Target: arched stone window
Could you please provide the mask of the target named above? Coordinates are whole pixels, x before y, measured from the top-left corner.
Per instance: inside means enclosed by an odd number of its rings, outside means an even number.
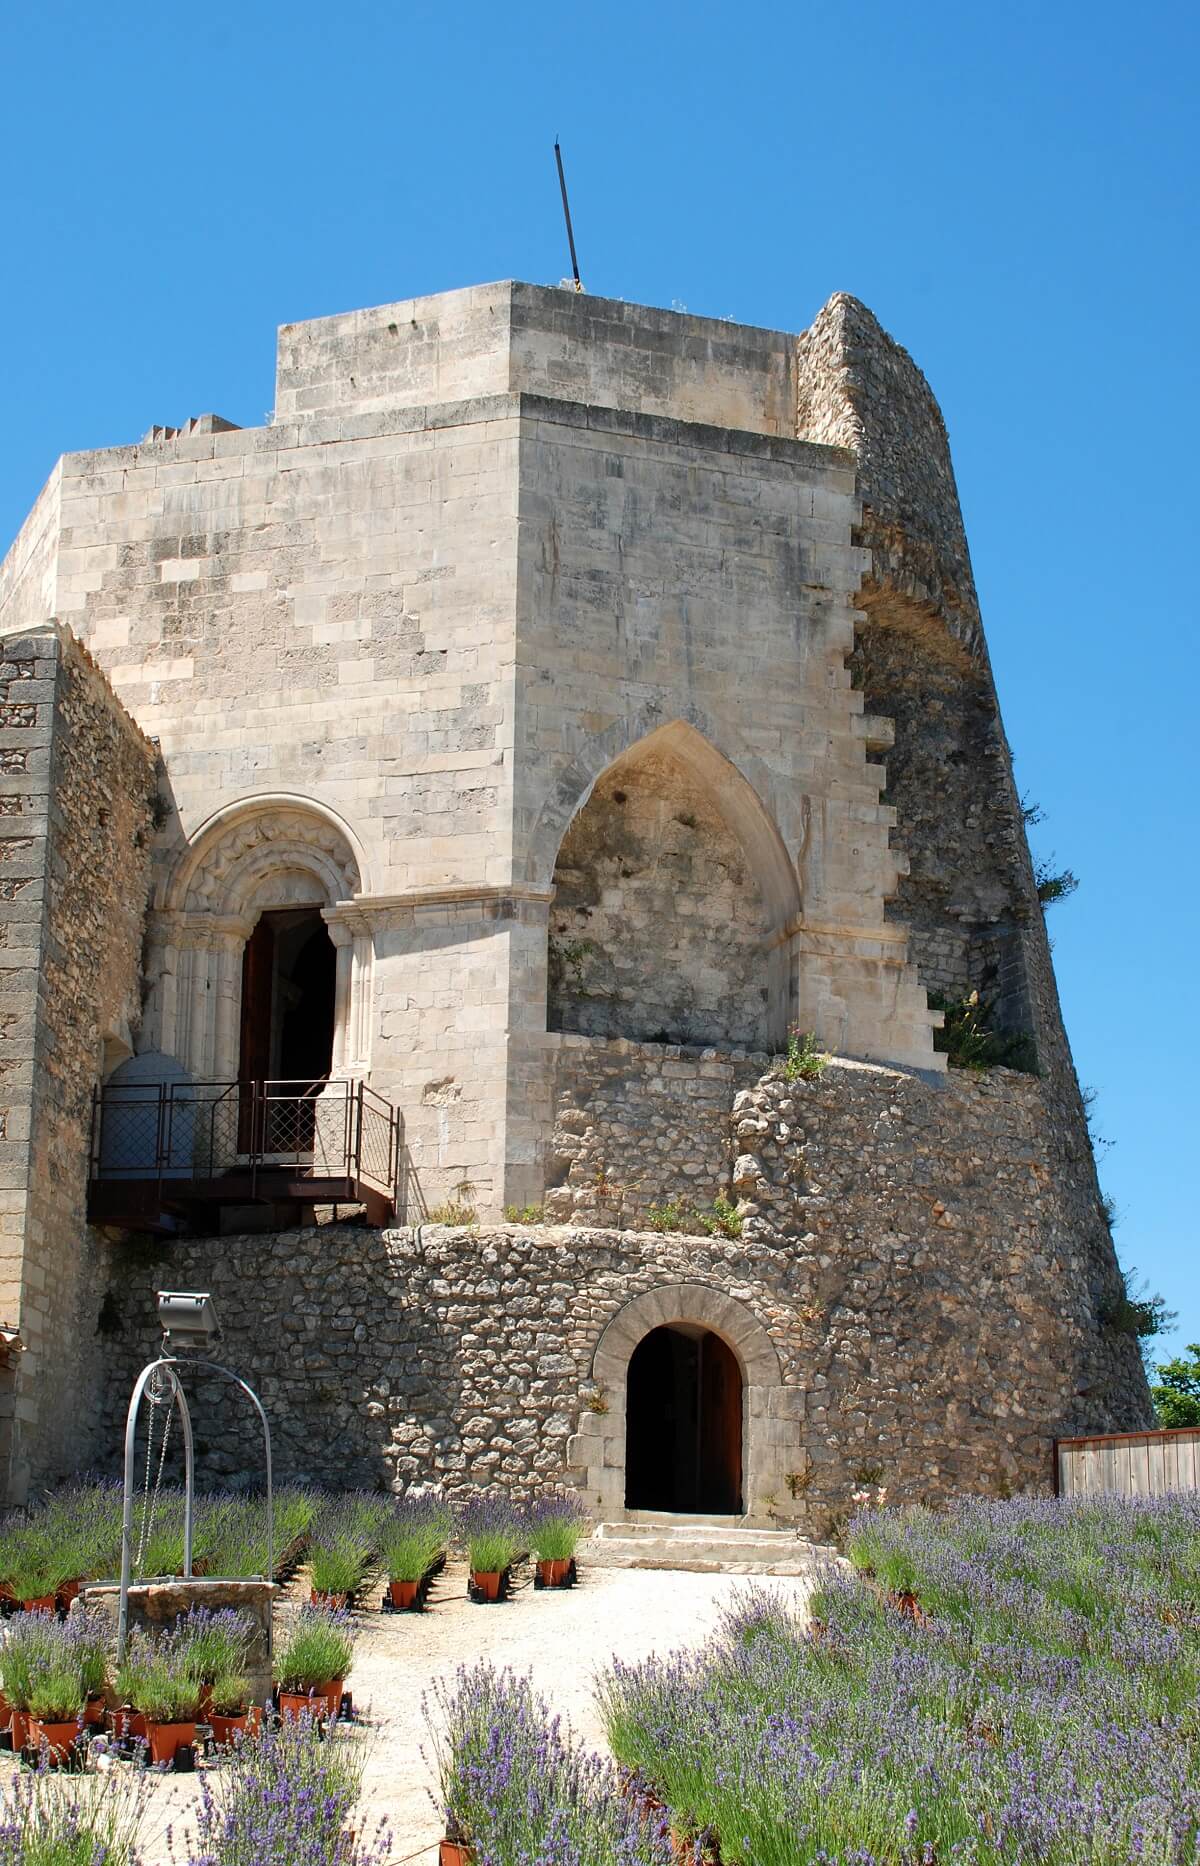
[[[665,1360],[671,1336],[697,1344],[693,1424],[697,1440],[697,1472],[723,1484],[736,1464],[737,1487],[712,1494],[705,1511],[765,1519],[788,1500],[787,1474],[803,1470],[806,1460],[801,1437],[805,1403],[802,1389],[784,1385],[778,1353],[765,1327],[745,1304],[708,1285],[671,1282],[630,1300],[606,1325],[593,1356],[592,1377],[607,1410],[585,1410],[569,1447],[570,1462],[585,1471],[585,1486],[592,1508],[610,1520],[620,1520],[630,1508],[651,1507],[689,1511],[697,1507],[696,1496],[676,1488],[677,1501],[668,1501],[678,1474],[663,1470],[658,1502],[646,1502],[657,1445],[662,1462],[677,1463],[677,1449],[652,1401],[645,1377],[645,1360]],[[706,1336],[715,1337],[726,1353],[710,1352],[719,1390],[706,1399],[703,1368]],[[685,1375],[671,1403],[692,1406]],[[740,1430],[740,1447],[724,1444],[735,1416]],[[740,1392],[729,1391],[730,1361],[740,1376]]]
[[[679,719],[647,734],[624,750],[593,778],[558,847],[549,925],[547,1018],[550,1029],[651,1041],[781,1047],[791,1009],[787,931],[800,905],[795,870],[768,812],[749,782],[696,728]]]
[[[294,1076],[309,1079],[365,1073],[369,1059],[369,999],[373,961],[370,931],[352,899],[363,887],[362,859],[349,827],[325,808],[292,795],[250,799],[217,813],[198,831],[171,873],[151,922],[150,995],[142,1040],[176,1057],[197,1080]]]

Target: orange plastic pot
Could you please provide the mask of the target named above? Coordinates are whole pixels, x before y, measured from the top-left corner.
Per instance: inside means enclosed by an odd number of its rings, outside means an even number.
[[[92,1728],[104,1727],[106,1716],[105,1696],[101,1693],[87,1698],[84,1709],[83,1720],[85,1725]]]
[[[474,1849],[465,1843],[444,1838],[440,1841],[439,1852],[439,1866],[474,1866],[475,1856]]]
[[[257,1732],[261,1718],[261,1711],[255,1706],[235,1715],[227,1715],[211,1712],[208,1720],[216,1743],[222,1747],[232,1747],[237,1737]]]
[[[143,1714],[125,1705],[109,1713],[112,1734],[117,1740],[127,1739],[147,1740],[147,1721]]]
[[[312,1717],[333,1717],[338,1714],[344,1683],[344,1679],[335,1679],[302,1693],[279,1690],[279,1707],[281,1716],[286,1719],[297,1720],[306,1712]]]
[[[26,1612],[55,1612],[57,1604],[57,1595],[53,1593],[40,1597],[27,1598],[22,1603]]]
[[[74,1579],[66,1582],[59,1588],[57,1596],[58,1603],[64,1611],[68,1610],[81,1591],[84,1584],[81,1579]]]
[[[310,1587],[310,1604],[323,1606],[335,1609],[341,1609],[346,1607],[348,1600],[348,1595],[344,1592],[330,1593]]]
[[[495,1602],[499,1597],[502,1575],[500,1571],[471,1571],[471,1578],[473,1583],[486,1600]]]
[[[41,1751],[43,1742],[47,1746],[51,1761],[58,1763],[66,1762],[74,1750],[78,1733],[78,1722],[74,1719],[67,1721],[51,1721],[30,1717],[28,1721],[29,1745]]]
[[[13,1752],[17,1752],[26,1748],[29,1742],[29,1717],[27,1712],[12,1707],[10,1715],[10,1732]]]
[[[403,1610],[410,1608],[414,1605],[419,1587],[419,1582],[408,1580],[390,1580],[389,1585],[389,1594],[392,1606],[396,1609]]]
[[[195,1745],[195,1722],[154,1722],[147,1720],[147,1732],[151,1762],[156,1765],[172,1765],[178,1749]]]

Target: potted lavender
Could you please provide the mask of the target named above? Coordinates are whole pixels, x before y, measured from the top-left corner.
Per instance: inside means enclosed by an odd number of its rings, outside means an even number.
[[[161,1766],[173,1766],[181,1750],[195,1748],[199,1688],[190,1669],[165,1646],[156,1652],[147,1665],[138,1683],[135,1707],[144,1716],[151,1763]]]
[[[575,1552],[589,1520],[581,1500],[575,1492],[547,1494],[539,1498],[531,1508],[528,1519],[530,1545],[537,1559],[536,1588],[571,1586],[576,1578]]]
[[[443,1499],[434,1493],[400,1498],[380,1528],[378,1542],[388,1577],[388,1596],[385,1604],[394,1611],[409,1610],[422,1604],[424,1591],[433,1573],[443,1563],[452,1522],[451,1514]]]
[[[458,1518],[459,1532],[467,1548],[470,1576],[468,1592],[476,1602],[493,1602],[506,1597],[510,1569],[527,1544],[524,1529],[513,1503],[506,1495],[482,1492],[461,1508]]]
[[[250,1686],[247,1677],[227,1673],[213,1680],[209,1693],[210,1703],[208,1719],[216,1744],[224,1748],[231,1747],[248,1734],[259,1729],[261,1713],[250,1701]]]
[[[352,1664],[353,1646],[350,1618],[343,1610],[309,1606],[302,1609],[275,1663],[275,1674],[279,1689],[279,1708],[283,1719],[296,1721],[304,1714],[333,1717],[338,1714],[345,1678]]]

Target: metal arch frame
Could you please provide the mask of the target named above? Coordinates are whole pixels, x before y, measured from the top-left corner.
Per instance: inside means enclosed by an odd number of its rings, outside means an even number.
[[[194,1501],[194,1450],[191,1418],[178,1368],[202,1369],[231,1381],[247,1395],[256,1410],[263,1429],[266,1479],[267,1524],[267,1584],[274,1582],[273,1483],[271,1437],[266,1413],[256,1393],[244,1380],[219,1363],[165,1355],[144,1367],[135,1384],[128,1409],[125,1436],[122,1534],[117,1637],[117,1662],[124,1660],[127,1638],[128,1600],[132,1563],[133,1518],[133,1472],[137,1422],[144,1393],[152,1375],[162,1368],[168,1370],[173,1402],[179,1406],[185,1450],[184,1580],[192,1579],[192,1552]],[[268,1622],[268,1653],[271,1645],[271,1630]]]

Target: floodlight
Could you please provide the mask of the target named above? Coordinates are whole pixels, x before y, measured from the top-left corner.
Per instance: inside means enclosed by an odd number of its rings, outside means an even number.
[[[211,1295],[206,1292],[182,1292],[158,1291],[157,1296],[157,1309],[165,1341],[174,1346],[208,1347],[220,1331]]]

